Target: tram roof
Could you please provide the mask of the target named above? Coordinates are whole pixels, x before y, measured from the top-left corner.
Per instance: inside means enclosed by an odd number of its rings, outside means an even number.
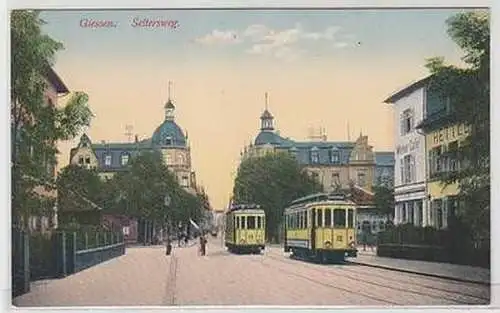
[[[263,211],[263,210],[260,205],[256,204],[236,204],[238,205],[233,205],[229,208],[228,212],[239,211],[245,210],[246,211]]]
[[[349,201],[350,196],[344,193],[315,193],[317,194],[312,194],[295,200],[290,203],[290,206],[294,206],[302,204],[311,203],[309,202],[330,201]]]

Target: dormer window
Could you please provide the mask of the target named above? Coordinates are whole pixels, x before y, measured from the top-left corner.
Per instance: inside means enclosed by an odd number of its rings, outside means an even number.
[[[340,154],[338,150],[337,149],[333,149],[331,152],[331,156],[330,154],[331,159],[331,163],[337,164],[340,163]]]
[[[90,160],[90,156],[86,156],[85,159],[85,164],[86,164],[90,165],[91,161]]]
[[[123,154],[121,157],[121,164],[122,166],[126,166],[128,164],[129,160],[129,155],[127,154]]]
[[[81,165],[85,164],[84,163],[84,157],[83,156],[79,156],[78,160],[78,164]]]
[[[311,163],[315,164],[319,163],[319,151],[317,147],[313,147],[311,150]]]
[[[173,142],[172,137],[168,136],[165,138],[165,145],[169,146],[173,145]]]
[[[111,166],[112,158],[112,156],[108,154],[106,156],[105,154],[104,160],[105,166]]]

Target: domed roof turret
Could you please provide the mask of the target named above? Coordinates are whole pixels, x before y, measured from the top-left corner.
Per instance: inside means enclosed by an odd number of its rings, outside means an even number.
[[[172,120],[165,120],[154,132],[152,137],[152,141],[153,145],[165,147],[170,146],[177,146],[186,147],[186,138],[181,128]]]
[[[181,147],[185,147],[186,145],[187,139],[182,130],[179,126],[175,121],[175,106],[173,102],[170,97],[170,90],[171,82],[169,82],[169,92],[168,99],[164,106],[165,112],[165,119],[163,123],[154,131],[152,138],[152,143],[157,146],[164,147],[172,146]]]

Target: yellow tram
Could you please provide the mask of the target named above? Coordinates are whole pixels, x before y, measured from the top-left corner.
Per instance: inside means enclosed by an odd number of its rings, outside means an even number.
[[[295,200],[285,210],[285,252],[292,252],[293,256],[299,258],[313,259],[322,263],[329,261],[344,261],[346,255],[353,257],[357,257],[356,240],[356,210],[355,203],[349,200],[345,194],[329,194],[322,193],[311,195]]]
[[[265,212],[259,205],[249,204],[243,204],[241,205],[233,205],[225,215],[225,245],[228,249],[229,252],[238,253],[252,253],[259,254],[265,247]]]

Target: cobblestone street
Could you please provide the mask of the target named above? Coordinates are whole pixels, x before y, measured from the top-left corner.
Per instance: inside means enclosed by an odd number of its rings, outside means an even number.
[[[145,247],[129,248],[125,255],[63,279],[33,283],[31,292],[15,299],[14,306],[74,306],[195,305],[438,305],[483,304],[489,303],[490,291],[488,286],[459,282],[351,264],[341,265],[320,265],[289,259],[279,247],[269,247],[263,255],[232,255],[222,249],[220,239],[209,241],[207,256],[199,256],[197,247],[175,248],[172,256],[166,256],[163,247]]]

